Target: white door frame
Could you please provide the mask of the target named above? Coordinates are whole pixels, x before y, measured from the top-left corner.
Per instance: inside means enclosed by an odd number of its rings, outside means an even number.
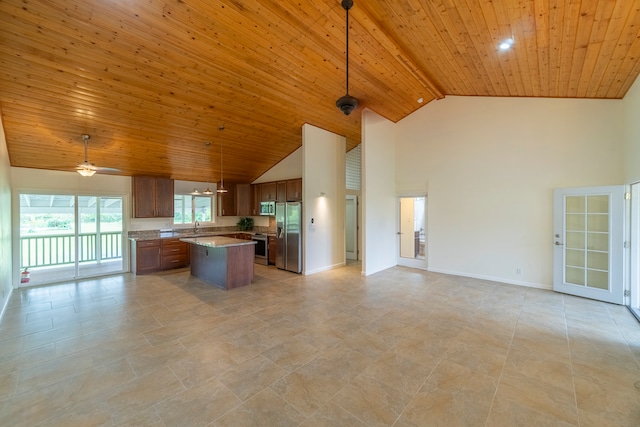
[[[428,219],[427,215],[428,209],[428,199],[426,194],[401,194],[396,196],[396,224],[398,236],[398,240],[400,237],[400,217],[401,213],[400,208],[402,198],[409,198],[422,197],[425,199],[424,226],[426,238],[425,241],[425,259],[418,259],[404,258],[400,256],[400,245],[399,240],[397,246],[397,265],[413,268],[427,270],[428,268],[428,234],[427,229]]]
[[[631,183],[628,190],[631,196],[629,207],[628,216],[629,232],[626,238],[630,243],[628,265],[629,263],[628,276],[629,296],[627,304],[634,314],[640,319],[640,182]]]
[[[352,221],[353,221],[354,227],[350,236],[347,235],[348,231],[346,225],[347,221],[345,219],[345,240],[351,237],[354,243],[354,251],[350,252],[345,249],[346,259],[354,260],[358,260],[358,231],[359,227],[358,220],[358,199],[357,195],[346,195],[346,200],[353,200],[354,204],[354,209]],[[346,208],[345,210],[345,216],[346,214]]]

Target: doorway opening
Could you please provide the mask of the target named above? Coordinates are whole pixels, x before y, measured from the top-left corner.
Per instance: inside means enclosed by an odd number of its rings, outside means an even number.
[[[426,228],[426,216],[427,200],[426,196],[399,197],[399,245],[398,264],[410,267],[427,269],[427,252],[428,250]]]

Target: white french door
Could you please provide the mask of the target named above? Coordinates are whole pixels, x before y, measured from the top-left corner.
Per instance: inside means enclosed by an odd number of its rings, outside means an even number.
[[[554,191],[554,271],[553,290],[559,292],[619,304],[624,304],[624,262],[623,258],[624,248],[624,186],[609,186],[605,187],[558,189]]]

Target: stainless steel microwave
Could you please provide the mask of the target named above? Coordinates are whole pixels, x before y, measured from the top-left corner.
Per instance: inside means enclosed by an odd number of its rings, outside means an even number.
[[[271,201],[267,202],[261,202],[260,205],[260,215],[271,216],[275,216],[275,203],[274,201]]]

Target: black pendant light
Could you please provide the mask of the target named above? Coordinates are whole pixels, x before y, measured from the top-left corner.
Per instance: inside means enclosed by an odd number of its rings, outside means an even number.
[[[348,36],[349,22],[349,10],[353,5],[353,0],[342,0],[341,3],[346,12],[346,59],[346,95],[343,96],[336,101],[337,106],[345,115],[349,115],[358,105],[358,100],[355,98],[349,95],[348,91],[349,83],[349,40]]]

